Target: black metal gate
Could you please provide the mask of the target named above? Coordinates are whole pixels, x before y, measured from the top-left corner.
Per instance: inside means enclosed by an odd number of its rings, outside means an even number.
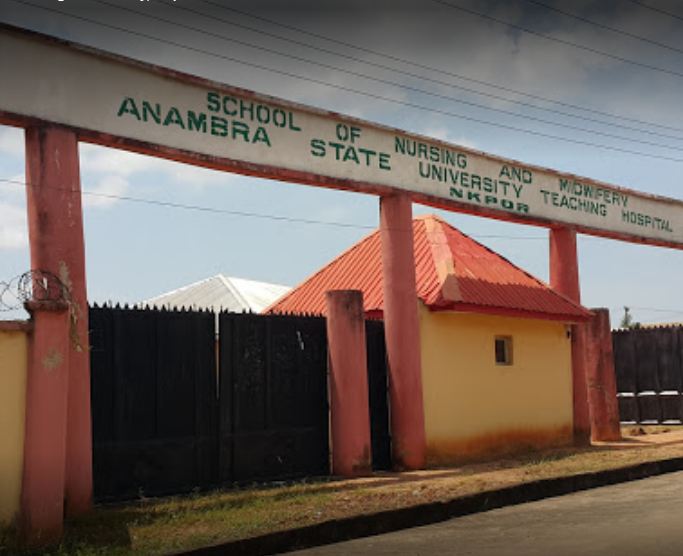
[[[220,478],[222,482],[282,478],[312,475],[324,475],[329,473],[327,380],[327,349],[325,319],[321,318],[290,316],[222,313],[220,317]]]
[[[323,318],[312,317],[223,313],[218,316],[218,341],[215,313],[95,307],[90,308],[94,482],[97,501],[178,493],[228,483],[325,475],[329,473],[329,462],[326,323]],[[386,356],[382,321],[368,321],[366,326],[373,469],[391,468]]]
[[[683,420],[683,327],[661,327],[659,328],[641,328],[614,331],[612,335],[620,414],[620,420],[624,423],[657,424],[680,424]]]
[[[142,495],[159,495],[186,491],[215,484],[217,477],[217,412],[214,317],[212,313],[104,308],[90,308],[91,349],[94,489],[96,499],[119,499]]]
[[[388,373],[383,321],[366,321],[366,335],[368,382],[372,449],[372,465],[374,470],[391,470],[391,445],[388,394]]]

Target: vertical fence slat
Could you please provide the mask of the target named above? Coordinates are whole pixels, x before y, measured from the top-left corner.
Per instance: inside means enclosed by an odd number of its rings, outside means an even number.
[[[386,347],[384,341],[383,323],[379,321],[366,321],[366,327],[367,365],[370,415],[371,427],[372,460],[373,470],[391,470],[391,446],[388,389],[388,365],[386,355]]]
[[[233,388],[234,382],[233,375],[234,361],[236,357],[234,346],[235,341],[234,324],[234,315],[227,313],[221,313],[219,317],[219,341],[220,345],[219,352],[219,423],[218,427],[219,435],[219,454],[218,458],[219,472],[218,476],[221,483],[227,483],[232,481],[234,476],[233,443],[234,404],[233,399],[234,392]]]
[[[617,331],[613,333],[613,349],[615,361],[615,368],[618,392],[629,392],[634,393],[637,391],[636,378],[636,371],[637,365],[634,339],[631,331]]]

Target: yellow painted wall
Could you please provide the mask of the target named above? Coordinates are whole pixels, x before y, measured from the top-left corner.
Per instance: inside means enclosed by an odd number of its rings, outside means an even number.
[[[8,525],[19,511],[23,460],[25,403],[27,360],[27,334],[23,331],[8,331],[0,329],[0,525]]]
[[[572,406],[571,343],[563,323],[539,320],[453,312],[431,312],[421,305],[420,317],[423,387],[428,464],[433,465],[449,464],[543,447],[570,444],[572,437]],[[495,361],[494,340],[496,336],[511,336],[513,340],[513,362],[511,366],[497,365]]]

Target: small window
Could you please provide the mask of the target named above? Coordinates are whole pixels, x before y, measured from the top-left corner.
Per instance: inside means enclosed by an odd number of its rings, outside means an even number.
[[[512,337],[508,336],[497,336],[495,339],[495,360],[497,365],[512,365],[513,361],[512,341]]]

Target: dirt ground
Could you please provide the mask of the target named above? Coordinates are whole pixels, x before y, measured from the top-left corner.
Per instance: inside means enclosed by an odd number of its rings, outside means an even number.
[[[459,467],[410,472],[381,472],[369,477],[345,480],[327,479],[253,486],[246,488],[215,491],[161,499],[142,499],[124,504],[97,507],[90,515],[68,523],[63,543],[48,553],[64,555],[123,554],[163,554],[241,539],[337,519],[455,498],[538,480],[617,468],[645,462],[683,457],[683,427],[631,427],[623,429],[624,439],[618,442],[596,443],[590,447],[579,449],[571,447],[544,451],[488,462],[464,465]],[[11,531],[0,531],[0,554],[20,554]]]
[[[683,427],[626,427],[622,430],[623,440],[618,442],[594,442],[592,447],[578,450],[574,448],[562,448],[489,462],[466,465],[456,468],[397,473],[380,473],[372,477],[335,482],[333,487],[348,490],[347,494],[339,495],[344,505],[328,509],[330,519],[435,501],[442,501],[487,490],[493,490],[534,480],[557,477],[616,468],[643,462],[679,457],[683,457]]]

